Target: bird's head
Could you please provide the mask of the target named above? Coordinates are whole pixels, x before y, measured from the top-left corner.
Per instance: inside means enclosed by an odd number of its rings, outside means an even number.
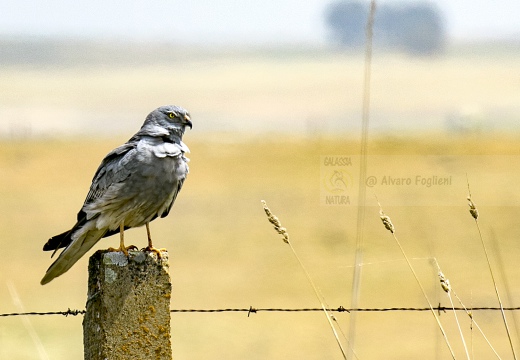
[[[160,107],[153,111],[150,115],[155,118],[158,124],[159,125],[167,129],[180,129],[184,132],[185,128],[188,126],[192,129],[192,124],[190,116],[188,111],[178,106],[170,105]]]
[[[177,136],[181,139],[186,127],[192,128],[192,123],[188,111],[178,106],[170,105],[157,108],[148,115],[139,133],[141,135],[158,136],[162,137],[167,136]]]

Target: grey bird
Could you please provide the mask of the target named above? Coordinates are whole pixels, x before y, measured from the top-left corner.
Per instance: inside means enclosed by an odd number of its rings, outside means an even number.
[[[68,271],[101,238],[120,233],[120,248],[111,250],[124,252],[128,257],[128,248],[124,244],[124,230],[145,225],[147,230],[148,246],[145,250],[159,252],[153,247],[148,224],[158,217],[167,216],[185,180],[189,170],[185,155],[189,150],[182,140],[186,127],[193,128],[189,113],[183,108],[171,105],[157,108],[147,116],[140,130],[125,143],[112,151],[103,159],[95,174],[86,199],[77,216],[77,223],[69,230],[53,237],[44,245],[43,250],[48,251],[54,250],[53,256],[59,248],[65,248],[56,260],[49,268],[41,281],[42,286]]]

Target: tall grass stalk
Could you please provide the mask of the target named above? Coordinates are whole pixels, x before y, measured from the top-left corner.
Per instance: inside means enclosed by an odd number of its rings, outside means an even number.
[[[30,320],[28,316],[24,315],[22,318],[23,323],[37,350],[40,360],[48,360],[50,359],[39,337]],[[22,313],[26,311],[16,289],[14,284],[10,280],[6,284],[13,302],[18,311]]]
[[[517,359],[512,340],[509,327],[507,321],[498,289],[487,250],[478,221],[479,213],[474,202],[473,203],[471,193],[470,191],[469,180],[467,180],[468,192],[467,198],[469,207],[470,207],[469,211],[474,219],[478,232],[480,241],[482,245],[491,277],[497,298],[500,308],[502,317],[511,349],[513,356],[515,360]]]
[[[293,254],[297,260],[314,292],[315,295],[320,303],[320,304],[330,326],[344,359],[346,360],[347,356],[343,347],[341,343],[337,332],[332,321],[336,321],[335,317],[329,312],[325,304],[319,291],[315,285],[310,275],[306,269],[303,263],[297,254],[289,239],[289,235],[286,228],[282,227],[281,223],[277,217],[271,212],[264,200],[262,200],[263,207],[267,217],[269,221],[274,227],[277,232],[282,236],[284,242],[288,244]]]
[[[473,325],[475,324],[491,348],[495,353],[498,358],[500,359],[500,357],[493,347],[491,345],[489,341],[480,328],[475,322],[472,314],[472,310],[468,311],[457,296],[455,293],[455,296],[459,302],[464,308],[470,319],[470,324],[471,344],[471,353],[474,358],[474,344],[473,329]],[[472,308],[472,300],[471,302],[471,310]]]
[[[486,336],[483,331],[475,320],[471,310],[468,310],[463,303],[456,293],[453,290],[453,295],[464,309],[466,313],[471,320],[471,324],[475,326],[483,337],[495,355],[498,359],[502,359],[501,358]]]
[[[467,359],[470,360],[470,358],[466,343],[462,331],[455,308],[452,298],[451,293],[451,286],[449,281],[444,275],[440,269],[439,270],[438,275],[440,280],[442,289],[447,293],[452,309],[454,316],[459,332],[463,345],[466,355]]]
[[[380,217],[386,229],[392,233],[394,239],[407,263],[422,293],[427,302],[431,312],[435,319],[443,336],[444,339],[452,357],[455,360],[456,358],[445,331],[431,303],[428,298],[424,289],[409,259],[399,241],[395,233],[395,228],[389,216],[385,215],[379,202],[378,203],[380,210]]]
[[[433,258],[433,260],[436,265],[438,270],[438,274],[441,284],[442,289],[447,292],[452,308],[454,308],[453,301],[451,295],[452,293],[470,319],[471,323],[471,332],[474,324],[487,343],[498,359],[502,359],[501,358],[492,345],[474,318],[472,312],[468,310],[462,301],[453,289],[448,279],[446,278],[441,270],[436,258]],[[458,319],[455,310],[453,309],[458,327],[459,325],[459,332],[461,331]],[[466,349],[466,346],[463,338],[464,345]],[[472,350],[473,348],[473,340],[472,342]],[[468,356],[469,357],[468,351],[466,351]],[[462,332],[461,335],[462,338]]]
[[[373,34],[373,30],[376,7],[376,0],[371,0],[369,12],[366,27],[366,41],[364,67],[363,94],[362,105],[362,135],[360,151],[360,170],[358,182],[358,197],[356,237],[355,268],[354,266],[351,296],[351,307],[356,308],[359,306],[359,301],[361,290],[361,277],[363,258],[363,243],[365,214],[366,196],[366,187],[365,182],[367,170],[368,134],[370,105],[370,88]],[[357,313],[353,313],[350,317],[349,334],[349,343],[353,350],[355,342]],[[349,351],[349,357],[354,353]]]
[[[497,265],[499,274],[503,284],[504,290],[505,288],[506,299],[509,304],[513,304],[514,303],[508,276],[506,276],[506,272],[504,267],[504,263],[502,257],[501,251],[496,237],[494,231],[490,231],[490,239],[492,251],[495,255]],[[513,326],[514,332],[517,336],[517,341],[520,341],[520,334],[519,330],[520,328],[518,323],[517,314],[512,311],[511,315],[513,322]]]

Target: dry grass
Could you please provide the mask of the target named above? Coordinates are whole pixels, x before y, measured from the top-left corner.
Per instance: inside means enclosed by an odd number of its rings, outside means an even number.
[[[0,312],[16,312],[5,283],[13,282],[26,309],[37,311],[85,308],[87,258],[80,260],[67,274],[43,288],[38,282],[51,261],[40,249],[48,238],[72,225],[101,158],[135,131],[136,120],[158,105],[174,102],[191,110],[196,128],[185,137],[192,152],[191,173],[170,216],[150,225],[157,246],[170,250],[173,285],[172,308],[269,307],[318,307],[316,301],[295,261],[265,223],[259,200],[264,199],[282,215],[301,259],[330,306],[349,306],[354,257],[357,208],[353,206],[321,206],[320,156],[356,153],[362,93],[363,58],[335,53],[276,56],[231,54],[214,58],[192,56],[162,66],[28,69],[20,67],[0,68],[0,134],[10,129],[23,134],[27,123],[33,134],[42,129],[103,129],[111,140],[66,138],[0,142]],[[486,131],[465,138],[436,133],[417,137],[369,137],[368,174],[402,176],[454,174],[453,186],[425,189],[402,186],[377,187],[373,189],[399,229],[399,237],[430,299],[446,301],[438,286],[437,269],[428,259],[437,258],[467,306],[496,306],[492,283],[465,204],[467,172],[483,220],[482,234],[496,238],[513,300],[520,296],[518,204],[520,138]],[[457,54],[435,59],[416,59],[375,53],[372,66],[371,129],[441,121],[452,113],[469,112],[489,124],[518,113],[518,83],[513,75],[520,72],[518,54]],[[176,359],[224,358],[229,359],[341,359],[341,354],[320,313],[278,313],[242,314],[172,314],[173,352]],[[450,356],[435,324],[427,313],[359,313],[357,323],[356,352],[360,359],[436,359]],[[363,273],[360,301],[361,307],[424,306],[424,300],[400,254],[381,225],[376,201],[366,210]],[[31,323],[51,359],[82,358],[81,318],[52,317],[31,317]],[[21,318],[0,318],[0,360],[36,358],[37,350]],[[475,312],[475,318],[500,355],[511,353],[499,312]],[[257,129],[290,130],[290,134],[340,128],[349,131],[349,137],[302,137],[290,135],[249,136]],[[144,228],[127,231],[128,242],[144,248],[147,236]],[[484,340],[474,337],[473,352],[486,359],[494,356]],[[459,336],[452,314],[440,314],[450,340]],[[105,239],[95,248],[117,246],[117,237]],[[348,328],[349,314],[335,315],[342,328]],[[470,322],[460,321],[466,339]],[[454,339],[454,353],[465,353]],[[513,332],[513,342],[518,347],[517,335]],[[113,133],[126,135],[114,139]]]
[[[301,258],[330,306],[349,306],[355,233],[355,206],[320,206],[320,155],[341,153],[355,154],[359,146],[355,141],[337,138],[286,138],[279,140],[254,139],[240,143],[223,141],[222,137],[203,137],[193,132],[186,137],[192,151],[190,176],[170,216],[154,222],[150,227],[158,245],[170,250],[173,284],[172,308],[261,307],[318,307],[316,301],[294,259],[266,224],[259,200],[266,199],[272,208],[283,210],[284,225],[290,229]],[[81,260],[63,277],[43,288],[38,283],[51,260],[40,249],[48,237],[70,226],[83,200],[99,159],[127,137],[108,141],[67,139],[47,142],[2,142],[0,154],[0,244],[3,250],[0,254],[0,303],[2,312],[16,311],[5,286],[7,279],[15,284],[26,309],[38,311],[83,308],[85,304],[87,258]],[[492,138],[456,138],[429,136],[415,139],[375,138],[369,145],[370,154],[385,154],[396,174],[414,166],[429,172],[446,171],[446,164],[424,157],[416,165],[398,161],[403,155],[452,155],[448,169],[455,167],[470,177],[473,197],[478,195],[483,234],[495,231],[514,299],[518,297],[520,271],[516,265],[520,253],[518,216],[510,198],[516,187],[496,191],[480,179],[501,178],[518,179],[520,171],[511,161],[520,155],[519,139],[507,136]],[[340,358],[335,341],[321,314],[281,313],[259,313],[247,318],[246,314],[176,314],[172,316],[174,355],[182,359],[198,359],[211,355],[229,359]],[[431,300],[446,299],[439,292],[437,269],[425,258],[436,257],[468,307],[497,304],[480,245],[475,241],[473,219],[467,214],[465,174],[459,189],[454,186],[446,195],[460,198],[460,207],[450,198],[448,205],[420,206],[385,206],[385,210],[399,226],[399,236]],[[359,315],[356,353],[362,359],[388,358],[390,352],[395,359],[448,357],[438,330],[428,313],[364,313]],[[425,306],[423,299],[405,262],[381,225],[376,203],[367,210],[363,280],[360,301],[362,307]],[[30,319],[51,359],[82,358],[81,318],[36,317]],[[0,318],[0,358],[19,359],[34,358],[37,351],[19,318]],[[510,350],[499,312],[476,312],[475,318],[500,354],[508,354]],[[406,196],[407,189],[389,187],[377,193],[380,201]],[[145,228],[128,231],[128,241],[140,246],[146,246]],[[458,333],[450,314],[441,314],[449,338],[456,338]],[[474,339],[475,354],[492,354],[484,340]],[[96,248],[118,245],[116,237],[102,240]],[[344,329],[348,326],[349,314],[335,316]],[[461,321],[462,330],[468,332],[469,322]],[[463,350],[454,344],[454,353],[463,354]],[[492,155],[497,161],[487,162]]]

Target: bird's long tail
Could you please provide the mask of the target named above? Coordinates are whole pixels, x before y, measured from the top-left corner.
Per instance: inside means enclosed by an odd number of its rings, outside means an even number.
[[[94,227],[92,223],[87,223],[82,227],[73,232],[70,232],[70,243],[61,253],[54,263],[53,262],[40,282],[43,285],[47,284],[55,278],[63,274],[67,271],[89,250],[102,238],[107,231],[107,229],[98,229]]]

